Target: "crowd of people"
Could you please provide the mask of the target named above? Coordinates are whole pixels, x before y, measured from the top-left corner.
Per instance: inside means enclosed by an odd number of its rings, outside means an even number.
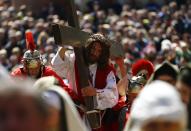
[[[178,5],[173,1],[166,5],[160,6],[156,4],[140,9],[136,9],[127,4],[121,5],[121,11],[116,11],[111,8],[104,9],[101,5],[101,1],[93,1],[91,4],[91,10],[83,11],[77,10],[81,30],[92,34],[87,40],[83,49],[85,65],[88,69],[88,83],[90,84],[83,88],[80,80],[83,75],[78,73],[80,69],[76,60],[80,57],[74,53],[73,47],[68,46],[62,47],[56,45],[50,28],[52,23],[58,23],[67,26],[67,22],[63,20],[56,13],[52,4],[37,15],[36,15],[23,4],[17,11],[10,1],[5,0],[0,6],[0,64],[2,65],[0,73],[0,114],[0,130],[4,131],[13,130],[26,131],[24,130],[39,131],[64,131],[69,130],[73,131],[78,130],[109,131],[151,131],[156,130],[171,131],[183,131],[191,128],[190,120],[191,92],[191,84],[190,80],[191,72],[191,4],[188,0],[186,4]],[[119,45],[123,48],[123,55],[117,56],[110,56],[110,48],[113,42]],[[98,127],[92,129],[92,125],[90,117],[92,113],[96,113],[100,122],[96,123]],[[92,97],[96,99],[92,102],[94,106],[94,110],[87,110],[86,97]]]
[[[125,53],[125,63],[129,66],[136,60],[140,58],[147,58],[156,64],[160,63],[166,59],[179,66],[189,62],[191,57],[190,46],[191,21],[190,23],[191,11],[189,2],[188,0],[186,5],[178,5],[174,2],[172,2],[168,5],[163,5],[160,9],[151,10],[150,8],[134,9],[129,5],[125,4],[122,6],[122,10],[120,14],[116,14],[113,9],[106,10],[100,7],[98,2],[93,2],[93,10],[85,12],[78,11],[81,29],[88,32],[94,33],[99,32],[105,34],[111,39],[113,39],[123,46]],[[10,71],[20,63],[22,56],[25,51],[25,31],[29,29],[32,30],[38,48],[43,55],[44,61],[46,64],[50,64],[51,59],[55,54],[57,48],[54,43],[54,39],[51,35],[50,27],[51,23],[66,23],[57,16],[51,7],[48,8],[46,12],[50,13],[41,13],[43,17],[38,18],[34,17],[32,11],[28,10],[26,6],[22,5],[18,11],[8,2],[6,2],[1,5],[0,36],[1,41],[0,50],[1,63]]]

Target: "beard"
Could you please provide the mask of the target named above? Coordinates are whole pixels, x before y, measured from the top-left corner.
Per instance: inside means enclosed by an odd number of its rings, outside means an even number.
[[[91,64],[95,64],[98,60],[98,58],[96,56],[90,55],[88,57],[88,63]]]
[[[89,65],[90,64],[94,64],[98,62],[99,58],[96,56],[90,53],[86,53],[85,58],[86,63]]]
[[[84,59],[85,57],[85,62],[88,64],[94,64],[98,62],[99,58],[99,57],[91,53],[89,48],[86,48],[84,51],[84,56],[85,54]]]

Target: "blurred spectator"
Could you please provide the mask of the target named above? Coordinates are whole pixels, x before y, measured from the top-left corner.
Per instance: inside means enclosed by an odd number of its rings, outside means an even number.
[[[64,90],[62,90],[62,88],[58,86],[58,82],[54,77],[50,76],[49,77],[45,77],[41,78],[35,82],[34,87],[36,89],[40,90],[44,101],[45,101],[46,104],[47,102],[49,114],[47,120],[47,129],[53,131],[51,130],[62,131],[69,130],[74,131],[72,130],[86,131],[86,128],[84,124],[80,119],[79,114],[78,114],[73,102],[72,101]],[[69,123],[73,122],[72,123],[72,124]]]
[[[8,34],[9,38],[9,40],[7,44],[5,46],[6,51],[7,49],[7,53],[8,57],[10,57],[12,49],[15,47],[19,47],[21,51],[22,50],[23,50],[21,46],[21,44],[20,46],[16,38],[16,31],[14,30],[10,30]]]
[[[22,53],[20,49],[21,48],[16,47],[15,46],[12,50],[11,54],[16,56],[17,57],[17,61],[20,63],[22,59],[22,54],[20,53]]]
[[[112,39],[118,39],[123,46],[126,53],[124,60],[131,62],[133,62],[140,58],[147,58],[156,64],[161,63],[165,60],[167,60],[174,64],[180,66],[190,61],[191,39],[191,4],[189,1],[185,2],[170,0],[166,2],[166,5],[160,5],[154,0],[149,0],[147,5],[144,7],[139,9],[133,8],[139,5],[134,4],[134,5],[127,3],[119,6],[115,1],[102,1],[98,0],[94,1],[92,0],[87,4],[89,8],[83,11],[79,10],[77,11],[79,16],[80,24],[82,30],[92,33],[96,33],[99,32],[107,36]],[[39,12],[39,16],[40,16],[43,11],[43,17],[36,18],[26,5],[21,5],[17,11],[9,2],[4,2],[0,7],[0,14],[1,18],[0,25],[0,49],[6,49],[7,53],[7,59],[9,59],[12,54],[11,50],[15,47],[19,47],[22,55],[25,51],[25,43],[24,32],[28,29],[33,30],[35,41],[39,50],[48,58],[48,55],[45,50],[49,50],[50,46],[46,47],[48,40],[51,36],[50,27],[51,22],[65,23],[61,18],[66,15],[62,13],[61,17],[57,14],[55,14],[56,11],[51,3],[44,5],[41,12]],[[167,39],[170,41],[168,45],[163,45]],[[51,53],[55,53],[56,48],[54,45],[52,50]],[[186,47],[181,45],[181,42],[186,43]],[[119,33],[121,37],[118,37]]]
[[[180,96],[173,86],[165,82],[159,81],[154,81],[154,82],[148,85],[144,88],[143,89],[135,100],[132,106],[132,109],[130,115],[130,119],[128,122],[124,131],[176,131],[186,131],[187,117],[186,119],[187,113],[185,107],[180,98]]]
[[[188,123],[189,129],[191,129],[191,123],[190,125],[191,119],[191,110],[190,106],[191,102],[191,80],[190,82],[191,74],[191,65],[189,64],[181,68],[180,72],[178,76],[178,80],[176,86],[181,95],[182,99],[182,100],[185,104],[187,107],[189,115],[188,120],[189,120]]]
[[[10,69],[8,70],[12,71],[16,69],[17,67],[18,69],[19,63],[18,59],[16,55],[11,55],[10,58],[10,68],[9,66]]]
[[[47,107],[39,93],[31,87],[32,82],[28,81],[14,81],[9,79],[5,80],[1,79],[0,92],[0,120],[1,118],[0,129],[2,131],[8,131],[13,130],[24,131],[28,130],[29,131],[46,131],[46,125],[48,113]]]
[[[10,77],[8,72],[0,63],[0,78],[1,80],[5,79],[9,79]]]
[[[159,80],[167,82],[173,85],[177,84],[176,83],[178,72],[178,68],[177,66],[172,64],[167,61],[164,61],[163,63],[156,66],[155,69],[152,79],[153,80]]]
[[[0,28],[0,49],[5,46],[6,42],[5,35],[5,29],[4,28]]]
[[[149,0],[148,4],[146,6],[149,11],[155,11],[159,10],[160,7],[159,6],[155,1],[156,0]]]
[[[9,68],[9,63],[10,65],[9,60],[7,56],[7,52],[6,49],[1,49],[0,52],[0,61],[3,66],[8,70]]]

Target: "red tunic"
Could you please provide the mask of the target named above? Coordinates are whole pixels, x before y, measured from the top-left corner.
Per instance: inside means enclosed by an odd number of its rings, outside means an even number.
[[[107,77],[110,72],[113,71],[115,75],[115,70],[112,66],[108,65],[106,68],[102,69],[97,69],[96,74],[95,83],[95,87],[93,88],[100,89],[104,89],[107,83],[106,84],[107,80]],[[78,68],[76,67],[76,63],[75,66],[75,70],[76,84],[77,88],[78,96],[83,104],[83,97],[81,93],[81,88],[79,84],[79,76],[77,72],[78,72]]]
[[[64,82],[61,77],[57,75],[55,71],[53,71],[51,67],[45,66],[44,65],[43,72],[42,74],[41,72],[41,77],[52,76],[53,76],[59,81],[59,85],[63,87],[65,91],[67,91],[69,95],[70,95],[73,100],[77,100],[78,98],[76,94],[69,88],[64,84]],[[23,68],[16,68],[12,73],[11,71],[11,76],[16,77],[27,77],[27,74],[28,73],[24,72]]]
[[[104,89],[107,84],[107,77],[111,71],[113,71],[115,75],[115,68],[114,70],[113,66],[109,65],[107,66],[105,67],[107,68],[101,69],[97,69],[96,73],[95,82],[95,87],[93,88],[100,89]],[[102,120],[102,123],[101,128],[94,130],[92,131],[116,131],[118,130],[118,126],[117,121],[107,124],[105,124]],[[78,70],[75,64],[75,70],[76,82],[78,94],[78,96],[83,104],[83,98],[81,94],[81,89],[79,83],[79,77],[77,71],[78,73]]]

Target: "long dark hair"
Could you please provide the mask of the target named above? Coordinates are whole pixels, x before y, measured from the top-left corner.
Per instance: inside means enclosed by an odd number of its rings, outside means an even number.
[[[86,62],[88,59],[89,55],[91,51],[92,46],[93,48],[93,43],[98,42],[101,44],[102,51],[100,57],[97,62],[98,66],[99,69],[103,69],[107,66],[109,62],[110,52],[110,44],[108,39],[106,38],[101,34],[92,34],[94,35],[90,36],[91,37],[87,40],[85,48]]]

